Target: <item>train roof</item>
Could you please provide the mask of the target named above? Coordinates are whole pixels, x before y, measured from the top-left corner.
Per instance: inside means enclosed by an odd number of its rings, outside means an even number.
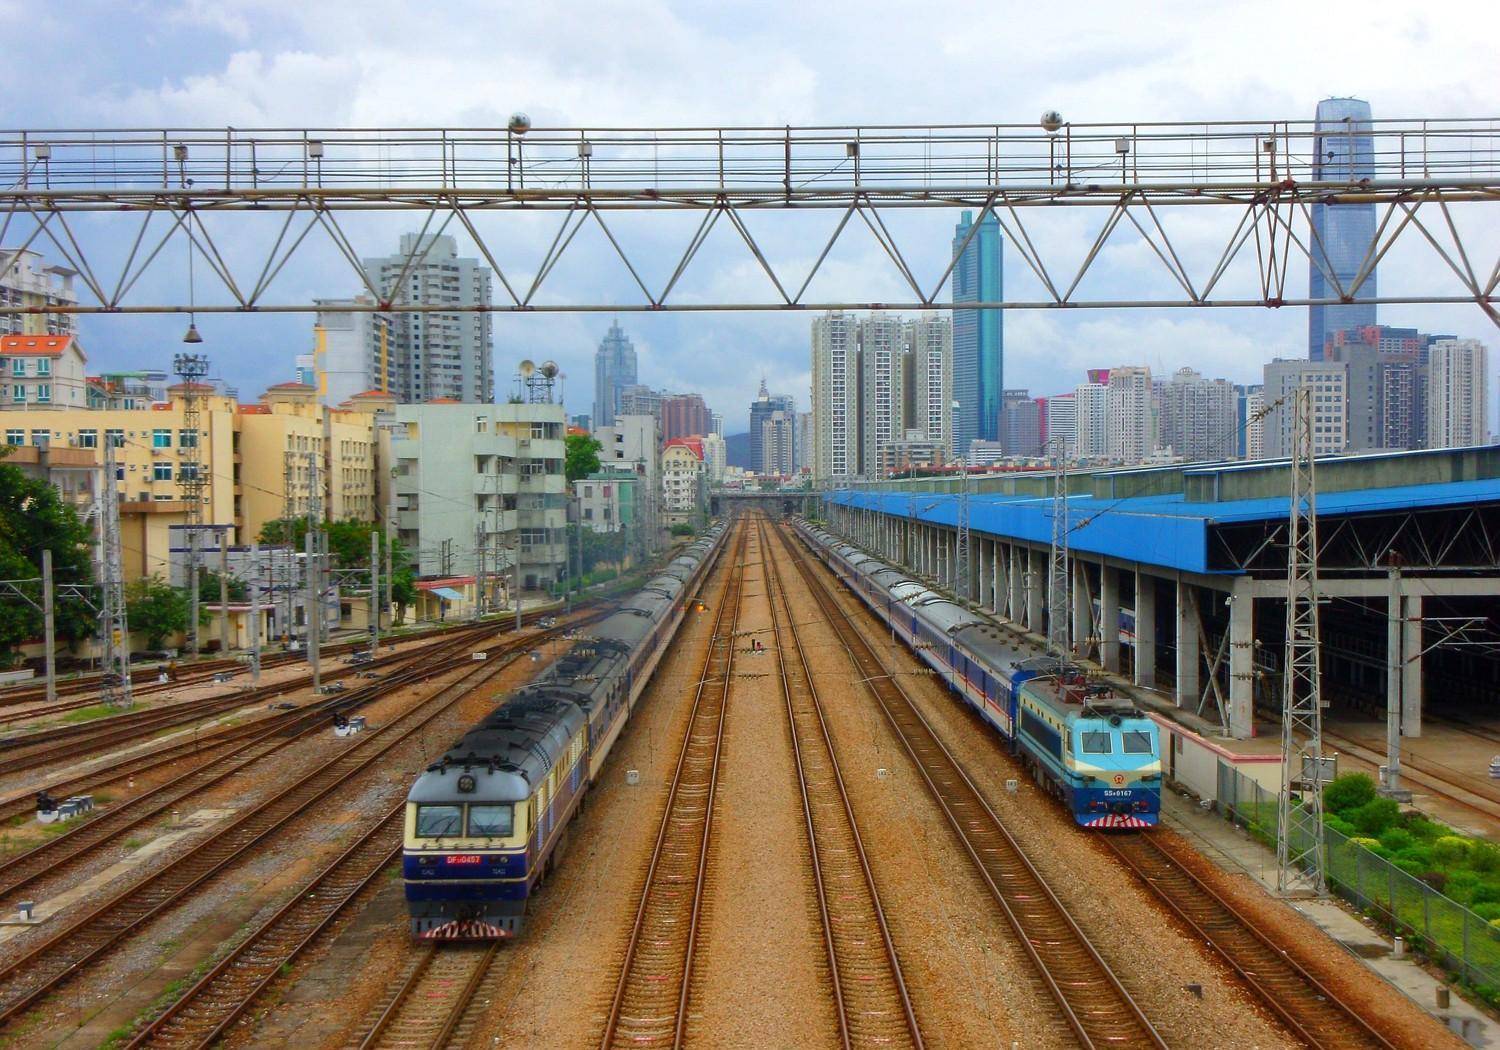
[[[439,761],[432,764],[416,781],[407,798],[413,802],[513,802],[525,800],[566,750],[568,743],[584,725],[584,714],[577,704],[564,697],[547,694],[547,689],[533,687],[520,691],[458,740]],[[473,777],[473,790],[463,791],[463,776]]]

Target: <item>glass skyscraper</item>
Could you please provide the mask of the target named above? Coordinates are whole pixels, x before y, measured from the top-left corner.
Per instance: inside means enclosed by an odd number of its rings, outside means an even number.
[[[599,345],[595,362],[595,391],[592,423],[594,427],[613,426],[620,407],[620,395],[623,388],[637,384],[637,355],[632,342],[615,321]]]
[[[953,418],[954,453],[966,457],[971,442],[978,440],[995,441],[999,439],[1003,374],[1003,316],[1000,310],[953,310],[953,396],[957,405]],[[1003,242],[997,218],[988,212],[965,248],[965,241],[974,225],[972,212],[964,211],[956,228],[952,249],[958,260],[952,275],[954,303],[998,301],[1003,297]]]
[[[1336,298],[1351,287],[1375,237],[1376,215],[1375,204],[1318,204],[1312,206],[1312,240],[1310,244],[1309,298]],[[1316,109],[1314,179],[1320,181],[1350,182],[1374,177],[1370,103],[1354,98],[1332,98],[1321,101]],[[1326,341],[1333,332],[1376,325],[1376,305],[1357,302],[1347,305],[1311,306],[1309,321],[1309,360],[1323,361]],[[1354,296],[1358,300],[1376,296],[1376,275],[1373,268]],[[1329,273],[1337,277],[1337,284],[1328,278]]]

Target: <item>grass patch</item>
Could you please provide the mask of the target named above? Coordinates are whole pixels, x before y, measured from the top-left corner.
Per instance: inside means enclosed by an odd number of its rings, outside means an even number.
[[[132,852],[139,849],[145,845],[148,840],[133,837],[127,839],[123,844],[125,849]]]
[[[120,713],[122,709],[108,704],[96,704],[66,713],[61,719],[62,723],[74,724],[86,722]]]

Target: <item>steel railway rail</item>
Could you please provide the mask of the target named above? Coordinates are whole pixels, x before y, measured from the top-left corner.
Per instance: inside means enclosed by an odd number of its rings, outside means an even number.
[[[262,846],[294,820],[312,810],[316,803],[383,758],[386,754],[438,718],[486,680],[499,673],[508,661],[496,658],[477,665],[456,682],[443,687],[389,723],[363,734],[356,744],[316,766],[294,782],[235,818],[203,841],[184,850],[172,862],[110,896],[88,912],[67,922],[39,945],[0,966],[0,1025],[10,1025],[31,1007],[81,973],[115,945],[190,896],[205,883]],[[532,647],[536,638],[527,638],[508,645],[504,655],[518,655]]]
[[[762,519],[758,525],[783,696],[787,711],[823,933],[826,946],[841,1045],[847,1050],[856,1047],[923,1047],[923,1041],[827,725],[814,677],[793,627],[794,620],[786,590],[771,553],[770,531]]]
[[[1165,1043],[1128,990],[1121,983],[940,740],[910,698],[794,543],[789,546],[793,562],[850,656],[865,688],[877,701],[995,900],[1080,1043],[1089,1048],[1165,1047]]]
[[[371,1030],[358,1044],[360,1050],[425,1047],[439,1050],[455,1040],[481,986],[488,974],[502,941],[454,945],[427,945],[383,1009]]]
[[[1216,951],[1298,1038],[1317,1050],[1395,1050],[1395,1046],[1328,989],[1181,862],[1153,835],[1137,833],[1119,837],[1100,837],[1118,859],[1199,937]]]
[[[278,750],[329,727],[332,713],[351,711],[390,692],[464,666],[469,661],[462,655],[472,648],[473,637],[448,640],[387,677],[325,703],[299,709],[254,724],[258,733],[161,785],[79,823],[76,827],[27,851],[0,862],[0,901],[59,871],[85,855],[152,820]]]
[[[603,1048],[682,1047],[685,1036],[690,985],[706,882],[714,804],[743,585],[748,529],[739,523],[731,572],[716,609],[711,638],[694,697],[687,727],[601,1040]]]

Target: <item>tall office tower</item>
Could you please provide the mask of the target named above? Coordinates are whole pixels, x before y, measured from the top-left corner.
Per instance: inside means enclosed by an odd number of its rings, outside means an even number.
[[[749,428],[751,469],[759,473],[771,473],[762,440],[764,420],[777,411],[784,411],[790,416],[795,413],[792,395],[770,395],[763,376],[756,399],[751,402]]]
[[[852,315],[836,310],[815,319],[811,326],[811,353],[812,403],[814,439],[813,469],[815,480],[822,481],[852,477],[860,473],[859,450],[859,321]],[[754,427],[750,434],[754,442]]]
[[[0,274],[0,306],[40,308],[50,306],[76,306],[78,302],[73,280],[78,272],[63,266],[46,264],[40,253],[27,249],[18,251],[0,247],[0,258],[10,263]],[[59,335],[77,335],[77,314],[33,314],[0,315],[0,334]]]
[[[1238,454],[1238,419],[1239,399],[1235,387],[1224,379],[1208,380],[1192,368],[1182,368],[1175,373],[1171,380],[1161,386],[1158,442],[1189,462],[1232,459]]]
[[[1002,398],[1002,425],[1001,444],[1005,457],[1023,457],[1034,458],[1041,454],[1042,429],[1040,415],[1040,407],[1026,389],[1004,390]]]
[[[661,404],[661,422],[664,441],[677,437],[700,436],[713,432],[711,414],[701,395],[694,393],[663,396]]]
[[[1238,433],[1237,454],[1242,460],[1258,460],[1264,458],[1264,420],[1258,416],[1264,405],[1263,387],[1256,385],[1240,387],[1238,415],[1240,426]]]
[[[1108,370],[1091,370],[1091,375],[1095,372],[1101,373],[1098,377],[1076,387],[1074,391],[1076,437],[1075,454],[1080,460],[1101,459],[1108,453]]]
[[[650,415],[659,423],[661,422],[662,406],[665,394],[646,385],[637,383],[620,388],[615,416],[636,415]]]
[[[1477,339],[1446,339],[1434,340],[1428,351],[1427,427],[1428,447],[1434,448],[1475,446],[1488,442],[1487,408],[1488,404],[1488,362],[1487,347]]]
[[[919,430],[926,440],[937,443],[944,449],[944,460],[953,459],[953,327],[951,318],[934,315],[925,315],[904,323],[904,339],[906,350],[903,386],[905,396],[903,410],[903,430]]]
[[[874,312],[863,319],[859,327],[859,412],[860,426],[859,441],[860,473],[870,476],[874,471],[881,449],[904,437],[904,326],[900,317]]]
[[[596,427],[613,425],[616,415],[621,414],[620,397],[622,389],[637,384],[637,357],[634,345],[615,321],[598,347],[595,357],[595,385],[593,421]]]
[[[1038,400],[1044,404],[1043,413],[1045,428],[1042,450],[1043,455],[1051,455],[1055,444],[1060,444],[1063,455],[1070,459],[1077,458],[1078,434],[1078,409],[1076,393],[1067,393]]]
[[[1348,294],[1370,251],[1375,236],[1376,212],[1374,203],[1344,204],[1313,204],[1309,250],[1309,298],[1334,298]],[[1374,156],[1370,103],[1354,98],[1329,98],[1318,103],[1315,124],[1313,180],[1320,182],[1353,182],[1374,177]],[[1350,304],[1309,307],[1309,360],[1322,360],[1328,336],[1336,331],[1376,324],[1375,304],[1356,301]],[[1376,272],[1373,266],[1354,296],[1357,301],[1376,297]]]
[[[373,390],[384,393],[393,391],[393,316],[385,313],[343,312],[330,308],[353,305],[363,307],[374,304],[367,294],[350,299],[318,299],[314,302],[322,308],[315,316],[313,334],[315,343],[304,375],[299,357],[299,380],[315,388],[322,403],[332,408],[360,393]]]
[[[795,442],[797,458],[796,466],[799,472],[809,472],[813,471],[814,441],[814,413],[809,411],[797,413]]]
[[[710,411],[711,427],[711,432],[723,438],[723,414],[717,411]]]
[[[704,452],[704,460],[709,482],[716,485],[722,481],[727,463],[727,447],[721,434],[711,432],[702,436],[702,445]]]
[[[391,331],[391,391],[402,403],[419,403],[440,397],[473,403],[494,401],[492,315],[474,308],[491,304],[492,271],[474,258],[458,257],[453,236],[404,234],[397,255],[362,260],[369,282],[385,298],[401,303],[455,308],[454,312],[393,313]]]
[[[953,441],[956,453],[965,457],[971,440],[999,440],[1003,382],[1003,316],[1000,310],[953,310],[953,398],[958,407],[954,410]],[[971,211],[964,211],[955,229],[953,251],[957,261],[952,274],[953,302],[997,302],[1003,297],[1003,241],[997,219],[988,213],[970,239],[974,224]]]
[[[1108,423],[1105,454],[1111,459],[1124,464],[1143,463],[1156,449],[1156,431],[1152,382],[1149,366],[1122,366],[1110,369],[1107,391],[1107,409]]]
[[[1263,458],[1281,458],[1289,456],[1292,450],[1293,394],[1299,387],[1306,386],[1312,390],[1313,430],[1313,451],[1315,455],[1334,455],[1344,452],[1347,441],[1347,366],[1344,362],[1328,361],[1315,362],[1276,359],[1264,367],[1263,403],[1271,406],[1263,422]]]
[[[763,475],[788,476],[795,472],[794,450],[795,434],[795,413],[778,408],[762,418],[760,424],[763,467],[759,472]]]

